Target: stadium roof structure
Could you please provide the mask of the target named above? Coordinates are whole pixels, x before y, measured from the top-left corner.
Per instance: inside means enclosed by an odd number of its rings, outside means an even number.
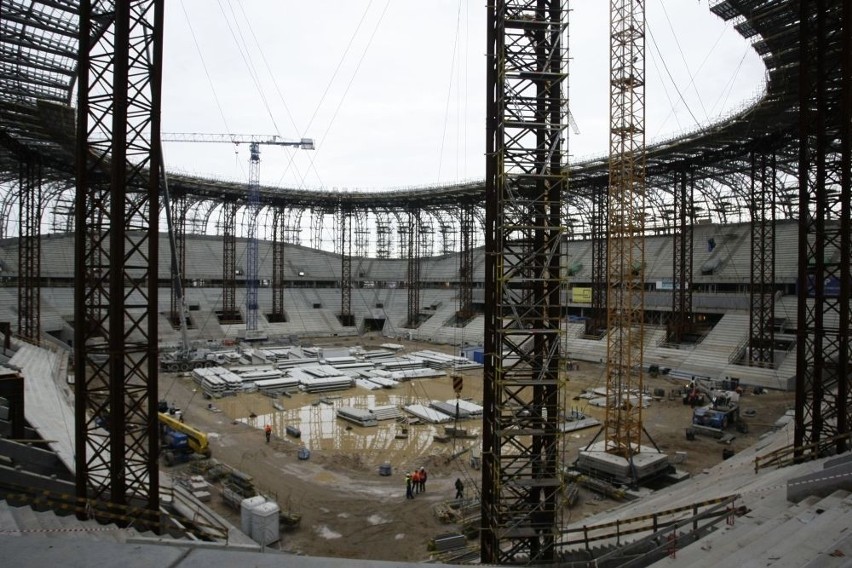
[[[672,215],[666,213],[674,186],[673,175],[689,170],[696,181],[696,209],[712,220],[725,223],[728,214],[739,215],[748,210],[750,153],[772,151],[780,171],[793,175],[797,158],[798,56],[798,2],[791,0],[719,0],[710,3],[710,11],[724,20],[736,22],[734,28],[751,43],[766,65],[766,83],[763,95],[743,109],[707,127],[647,146],[648,201],[651,205],[646,224],[649,229],[670,224]],[[0,51],[0,179],[15,180],[20,156],[38,156],[46,171],[44,177],[73,184],[74,160],[74,91],[77,60],[78,2],[71,0],[2,0]],[[329,210],[344,205],[357,210],[457,207],[461,203],[484,202],[484,180],[444,185],[414,187],[381,192],[335,191],[261,187],[260,198],[263,206]],[[245,196],[243,183],[171,174],[172,191],[202,200],[218,201]],[[603,191],[608,185],[608,160],[606,156],[571,164],[569,190],[574,195],[588,198]],[[793,218],[797,207],[796,191],[782,187],[776,203],[779,218]],[[591,225],[589,199],[571,199],[578,225],[587,227]],[[838,70],[839,34],[827,35],[827,68]]]

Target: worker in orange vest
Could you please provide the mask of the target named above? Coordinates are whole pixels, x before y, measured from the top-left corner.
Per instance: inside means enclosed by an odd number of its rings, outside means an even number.
[[[272,430],[271,425],[267,424],[265,427],[265,433],[266,443],[269,443],[270,441]]]

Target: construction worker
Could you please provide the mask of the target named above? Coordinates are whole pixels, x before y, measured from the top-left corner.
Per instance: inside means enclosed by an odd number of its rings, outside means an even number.
[[[419,471],[415,468],[411,474],[412,487],[415,494],[419,493],[420,487],[420,480]]]
[[[455,482],[456,493],[455,497],[456,501],[464,498],[463,490],[464,492],[464,485],[460,478],[457,478]]]
[[[412,487],[412,479],[410,473],[406,473],[405,479],[406,487],[406,499],[413,499],[414,497]]]
[[[264,429],[265,433],[266,443],[269,443],[271,438],[272,429],[271,425],[267,424]]]
[[[425,467],[421,467],[419,471],[418,480],[419,478],[419,488],[420,492],[425,492],[427,476],[427,471],[426,473]]]

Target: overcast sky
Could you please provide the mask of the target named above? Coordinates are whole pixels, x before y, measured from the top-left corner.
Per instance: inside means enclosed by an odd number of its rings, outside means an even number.
[[[260,183],[293,187],[364,190],[430,185],[484,177],[486,11],[482,0],[317,0],[173,0],[166,4],[163,131],[279,135],[286,139],[314,138],[316,151],[267,146],[261,149]],[[737,31],[710,13],[707,0],[647,0],[647,136],[649,143],[708,124],[752,101],[762,90],[765,68]],[[570,107],[581,133],[571,134],[570,149],[575,160],[608,152],[609,1],[605,0],[572,0],[570,22]],[[248,147],[229,144],[167,143],[164,148],[167,169],[248,181]]]

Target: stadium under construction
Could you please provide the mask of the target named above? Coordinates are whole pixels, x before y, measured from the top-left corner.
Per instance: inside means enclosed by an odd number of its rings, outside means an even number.
[[[261,186],[250,172],[249,185],[164,172],[160,149],[164,0],[81,2],[70,0],[2,0],[0,103],[0,322],[7,322],[0,396],[5,400],[0,458],[0,496],[27,492],[50,510],[53,494],[74,489],[78,516],[160,530],[158,379],[166,354],[213,343],[296,344],[307,338],[358,336],[367,332],[441,344],[481,345],[484,363],[479,561],[484,564],[701,565],[736,557],[746,562],[786,553],[793,566],[839,566],[852,552],[852,537],[832,528],[851,526],[852,461],[849,457],[852,414],[850,330],[852,269],[852,4],[838,0],[710,0],[708,18],[722,18],[749,42],[766,67],[766,89],[752,105],[703,129],[646,146],[644,103],[644,1],[610,0],[610,153],[595,160],[568,161],[568,0],[499,0],[488,5],[485,180],[384,192],[326,191]],[[581,460],[591,472],[613,467],[622,481],[639,485],[670,461],[649,449],[642,422],[643,377],[652,371],[691,382],[707,379],[747,388],[793,391],[796,399],[789,426],[718,468],[599,517],[600,537],[564,519],[564,387],[575,361],[597,362],[605,370],[607,406],[600,440]],[[178,542],[84,549],[56,538],[45,548],[35,535],[2,524],[0,541],[8,556],[58,562],[68,553],[92,563],[143,553],[176,566],[233,564],[232,551]],[[23,397],[31,382],[73,379],[73,445],[36,438],[33,414]],[[34,346],[54,363],[15,369],[14,353]],[[316,559],[287,557],[295,565],[313,566]],[[327,234],[334,235],[333,253],[321,245]],[[654,521],[620,532],[618,528],[643,519]],[[270,238],[258,238],[257,224],[268,226]],[[735,516],[742,538],[730,535]],[[0,507],[0,524],[12,517]]]

